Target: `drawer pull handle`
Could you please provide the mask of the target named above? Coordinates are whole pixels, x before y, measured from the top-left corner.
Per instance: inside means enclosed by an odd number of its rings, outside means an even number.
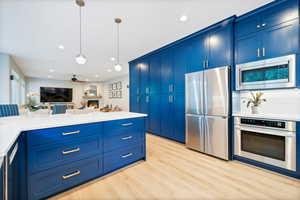
[[[128,140],[133,138],[133,136],[127,136],[129,137],[120,138],[123,140]]]
[[[134,124],[132,123],[125,123],[127,124],[122,124],[122,126],[130,126]]]
[[[62,176],[63,179],[68,179],[75,176],[79,175],[81,172],[79,170],[71,174]]]
[[[76,131],[72,132],[62,133],[63,136],[75,134],[79,134],[81,132],[79,131]]]
[[[130,153],[122,156],[120,157],[125,158],[132,156],[133,154],[134,153]]]
[[[63,151],[62,154],[65,155],[76,152],[79,152],[80,150],[80,148],[75,148],[77,149],[73,149],[68,151]]]

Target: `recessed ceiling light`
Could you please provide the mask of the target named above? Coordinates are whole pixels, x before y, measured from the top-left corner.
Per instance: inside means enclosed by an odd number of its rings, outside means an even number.
[[[63,45],[59,45],[58,48],[62,50],[64,50],[65,47]]]
[[[107,69],[107,72],[112,72],[112,70],[111,69]]]
[[[97,74],[94,76],[97,78],[100,76]]]
[[[46,76],[49,78],[52,78],[52,76],[50,75]]]
[[[118,72],[122,70],[122,66],[119,64],[118,64],[114,66],[116,72],[117,70]]]
[[[53,69],[49,69],[49,72],[53,73],[55,70]]]
[[[115,58],[113,57],[110,58],[111,61],[115,61]]]
[[[178,19],[182,22],[184,22],[188,20],[188,17],[185,15],[183,15]]]

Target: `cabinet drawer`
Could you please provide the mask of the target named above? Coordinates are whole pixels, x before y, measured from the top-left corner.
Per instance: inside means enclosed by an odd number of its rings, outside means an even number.
[[[70,126],[61,127],[44,129],[31,131],[28,134],[28,143],[30,146],[33,145],[38,145],[56,142],[64,140],[71,140],[84,136],[99,134],[102,132],[102,123],[96,123],[92,124],[86,124]]]
[[[101,175],[103,171],[102,164],[102,157],[86,159],[63,166],[39,173],[29,177],[29,199],[33,200],[38,199],[44,198],[50,196],[74,186]]]
[[[103,152],[103,143],[101,134],[95,136],[85,137],[74,140],[70,142],[50,144],[51,145],[44,145],[29,147],[28,150],[28,156],[29,164],[28,162],[29,169],[29,173],[33,173],[54,167],[73,161],[79,160],[90,156],[98,153],[98,155]]]
[[[129,131],[123,132],[125,133],[119,132],[117,135],[116,133],[111,136],[106,136],[104,139],[103,145],[104,147],[104,152],[109,152],[116,149],[124,147],[127,147],[134,146],[142,142],[144,138],[144,134],[143,132],[139,130],[134,129]]]
[[[104,173],[106,173],[117,169],[125,166],[129,164],[145,157],[144,148],[143,144],[140,144],[140,145],[133,147],[129,148],[125,148],[121,149],[108,153],[104,154]]]
[[[144,125],[144,118],[133,118],[131,119],[127,119],[119,120],[104,122],[103,127],[104,137],[111,137],[124,133],[129,133],[135,131],[143,131]]]

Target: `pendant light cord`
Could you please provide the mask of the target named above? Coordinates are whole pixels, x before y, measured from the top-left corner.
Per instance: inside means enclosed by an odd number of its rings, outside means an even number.
[[[81,6],[79,6],[79,10],[80,20],[80,55],[82,55],[82,17],[81,10]]]
[[[120,52],[119,47],[120,49],[119,40],[119,22],[117,25],[117,64],[121,64],[119,62],[119,50]]]

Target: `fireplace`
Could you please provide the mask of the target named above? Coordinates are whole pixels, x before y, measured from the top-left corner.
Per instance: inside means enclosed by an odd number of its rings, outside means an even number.
[[[99,108],[99,100],[88,100],[87,102],[87,106],[90,107]]]

